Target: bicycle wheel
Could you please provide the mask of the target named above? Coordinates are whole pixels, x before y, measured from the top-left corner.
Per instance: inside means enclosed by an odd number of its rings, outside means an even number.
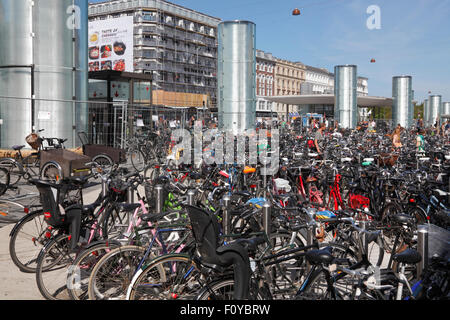
[[[15,160],[11,158],[3,158],[5,159],[0,159],[0,168],[2,168],[6,170],[9,174],[9,183],[11,186],[15,186],[23,176],[24,172],[22,165],[20,164]]]
[[[60,165],[54,161],[50,161],[50,162],[45,163],[42,168],[40,173],[40,177],[41,179],[50,181],[54,183],[60,183],[63,178],[63,173]]]
[[[44,214],[42,210],[38,210],[28,214],[28,215],[21,219],[12,230],[10,234],[9,251],[12,261],[22,272],[31,273],[36,272],[37,259],[41,250],[52,237],[52,230],[49,230],[46,222],[44,218]]]
[[[6,168],[0,167],[0,196],[4,194],[8,189],[10,182],[10,174]]]
[[[105,255],[121,245],[119,244],[121,243],[106,241],[101,243],[96,244],[80,253],[72,265],[68,269],[68,273],[67,277],[68,281],[68,291],[72,300],[84,300],[88,299],[88,286],[90,277],[93,270],[96,265],[101,259]]]
[[[113,160],[108,156],[103,154],[101,154],[92,158],[92,161],[96,163],[106,172],[110,172],[111,169],[114,164]]]
[[[141,261],[144,257],[146,251],[145,247],[126,245],[115,249],[104,255],[98,262],[92,270],[88,284],[88,294],[90,300],[124,300],[126,297],[127,289]],[[156,257],[151,253],[149,257],[150,260]]]
[[[333,300],[334,298],[328,282],[329,280],[326,272],[321,269],[317,269],[307,278],[307,282],[303,285],[305,285],[300,292],[296,295],[296,300]]]
[[[140,172],[144,170],[145,168],[145,157],[143,153],[139,150],[137,149],[133,149],[129,151],[129,157],[132,165],[136,171]]]
[[[306,271],[306,264],[304,258],[300,256],[301,257],[294,257],[290,259],[272,264],[266,266],[266,271],[270,276],[268,277],[270,280],[268,284],[271,292],[274,299],[291,299],[296,292]],[[287,250],[305,246],[306,244],[297,237],[291,247],[291,239],[292,235],[288,233],[278,233],[276,234],[271,234],[270,239],[272,246],[272,252],[276,253],[285,250]],[[283,256],[276,259],[283,259]]]
[[[234,300],[234,280],[233,275],[231,275],[211,282],[204,285],[204,287],[194,300]],[[271,295],[257,288],[259,287],[255,284],[250,286],[249,299],[252,300],[267,300],[271,299]]]
[[[47,243],[41,251],[37,259],[36,278],[38,288],[43,297],[49,300],[70,300],[70,296],[68,292],[68,286],[67,275],[68,267],[74,263],[76,257],[75,253],[70,252],[70,246],[69,235],[64,234],[57,237]]]
[[[0,215],[12,222],[16,222],[22,218],[25,214],[25,206],[19,203],[14,201],[4,200],[0,200]]]
[[[413,206],[415,207],[408,208],[406,211],[407,214],[415,218],[415,222],[416,226],[420,224],[424,224],[428,222],[427,220],[427,216],[425,210],[418,206]]]
[[[191,300],[195,298],[203,285],[199,280],[201,274],[193,260],[188,255],[178,254],[168,254],[155,259],[148,265],[137,272],[128,289],[127,299],[132,300],[168,300],[172,299]]]

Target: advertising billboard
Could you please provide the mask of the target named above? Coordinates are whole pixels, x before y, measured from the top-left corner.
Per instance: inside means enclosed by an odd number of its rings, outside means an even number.
[[[134,70],[134,25],[132,16],[114,18],[103,20],[89,21],[89,71],[111,70],[133,72]]]

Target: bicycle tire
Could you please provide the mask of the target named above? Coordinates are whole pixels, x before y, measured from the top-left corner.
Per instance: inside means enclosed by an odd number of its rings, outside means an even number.
[[[121,300],[125,299],[128,287],[142,258],[144,257],[146,251],[145,247],[130,245],[125,245],[112,250],[101,258],[93,268],[89,278],[88,287],[88,295],[90,300]],[[155,257],[152,253],[148,259],[154,259]]]
[[[302,256],[298,256],[291,259],[266,266],[266,272],[269,272],[271,281],[268,284],[272,296],[276,299],[290,299],[292,296],[299,288],[295,285],[300,282],[304,275],[306,270],[306,264],[304,259]],[[290,233],[283,233],[270,234],[270,239],[272,246],[272,250],[277,253],[282,248],[286,248],[287,244],[289,244],[292,237]],[[306,246],[306,242],[297,236],[294,240],[295,247],[291,248]],[[276,258],[278,259],[283,258],[283,256]]]
[[[57,163],[53,161],[48,161],[50,162],[45,163],[42,168],[40,172],[40,177],[41,179],[50,181],[57,184],[61,182],[64,177],[63,174],[61,166]]]
[[[195,263],[189,255],[181,254],[166,254],[155,259],[146,266],[138,271],[129,286],[127,296],[128,300],[154,299],[161,300],[177,299],[184,300],[193,300],[201,289],[203,285],[198,280],[200,273]],[[147,284],[146,281],[153,281]]]
[[[129,151],[129,156],[131,163],[133,167],[136,171],[141,172],[145,169],[145,157],[143,153],[139,150],[137,149],[133,149]]]
[[[112,168],[114,164],[114,161],[109,156],[104,154],[99,154],[101,155],[97,155],[92,158],[92,161],[98,164],[104,171],[109,172]]]
[[[32,273],[36,272],[36,265],[37,259],[41,250],[52,238],[51,234],[45,234],[48,230],[48,226],[44,218],[44,214],[42,210],[37,210],[27,215],[18,222],[12,230],[10,234],[9,249],[10,256],[14,264],[23,272],[28,273]],[[29,227],[32,231],[26,232],[22,230],[28,230]],[[22,233],[24,233],[23,240],[24,243],[22,245]],[[24,250],[20,249],[18,248],[24,248]]]
[[[9,187],[10,183],[10,174],[6,168],[0,167],[0,195],[1,197],[4,193],[5,194]]]
[[[25,213],[25,206],[15,201],[5,200],[1,200],[0,198],[0,215],[6,218],[8,221],[13,222],[17,222],[22,218]]]
[[[4,159],[0,159],[0,167],[6,170],[9,174],[9,185],[14,186],[19,182],[24,174],[24,169],[22,165],[14,159],[10,158],[2,158]]]
[[[68,289],[69,295],[72,300],[86,300],[88,297],[88,283],[93,270],[98,262],[108,253],[120,246],[120,243],[106,240],[91,246],[80,253],[68,270]]]
[[[333,294],[329,291],[327,279],[325,270],[320,269],[316,269],[318,270],[313,271],[309,277],[308,276],[308,281],[302,289],[303,290],[296,295],[296,300],[334,300]]]
[[[68,292],[67,281],[67,268],[74,263],[76,257],[76,253],[70,251],[70,246],[69,235],[65,234],[58,236],[47,243],[41,251],[37,259],[36,276],[36,280],[39,291],[46,300],[70,300],[70,296]]]
[[[233,274],[229,276],[225,276],[225,279],[221,278],[221,279],[214,280],[209,283],[205,284],[204,287],[194,300],[234,300],[234,279]],[[250,286],[249,300],[271,300],[271,295],[263,290],[259,290],[255,284]]]

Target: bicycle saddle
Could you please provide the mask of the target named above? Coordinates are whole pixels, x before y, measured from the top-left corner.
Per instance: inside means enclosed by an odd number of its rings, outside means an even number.
[[[393,221],[394,221],[401,224],[414,223],[414,217],[410,216],[411,215],[401,214],[396,214],[391,217]]]
[[[314,264],[312,265],[323,264],[330,264],[333,262],[334,258],[332,254],[331,253],[332,248],[331,247],[327,247],[323,249],[316,249],[307,251],[305,257],[309,263]]]
[[[16,151],[18,151],[24,148],[26,146],[24,145],[16,145],[12,146],[12,149]]]
[[[263,244],[267,241],[262,237],[255,237],[257,238],[243,239],[238,239],[233,242],[238,244],[245,248],[249,254],[250,255],[251,255],[255,254],[257,250],[257,246],[261,244]]]
[[[398,262],[401,263],[415,264],[420,262],[422,258],[420,254],[420,253],[413,249],[408,248],[402,252],[397,254],[393,256],[393,260]]]

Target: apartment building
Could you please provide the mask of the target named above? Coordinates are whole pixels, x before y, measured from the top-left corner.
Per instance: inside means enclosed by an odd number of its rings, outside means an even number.
[[[118,0],[116,1],[107,1],[89,5],[89,21],[109,19],[124,16],[134,16],[134,73],[153,73],[153,105],[184,107],[215,107],[217,86],[216,76],[217,54],[217,26],[222,20],[163,0]]]
[[[301,85],[301,95],[322,94],[334,94],[334,74],[330,72],[324,68],[318,68],[307,65],[305,65],[305,81]]]
[[[268,101],[266,97],[274,95],[275,81],[275,72],[276,62],[274,58],[271,53],[268,53],[261,50],[256,50],[256,106],[257,118],[268,118],[273,116],[272,111],[272,102]]]
[[[275,72],[275,91],[274,95],[278,96],[293,95],[300,95],[301,89],[301,85],[305,80],[306,68],[304,64],[300,62],[294,62],[282,59],[275,58],[276,63]],[[278,113],[279,120],[285,121],[289,120],[289,113],[294,114],[298,111],[297,106],[279,103],[274,103],[274,107],[273,110]]]

